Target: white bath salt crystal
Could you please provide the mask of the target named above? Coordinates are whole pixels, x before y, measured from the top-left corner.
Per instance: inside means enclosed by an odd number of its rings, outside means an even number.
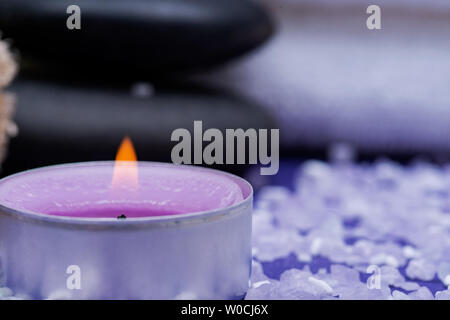
[[[408,294],[408,296],[415,300],[430,300],[434,299],[433,295],[430,290],[426,287],[420,287],[419,289]]]
[[[331,237],[342,237],[344,233],[344,230],[342,222],[340,218],[336,216],[332,215],[331,215],[319,225],[318,232],[324,235],[329,239]],[[319,250],[320,248],[320,243],[319,245]]]
[[[176,296],[175,296],[174,300],[197,300],[198,298],[198,297],[195,293],[187,291],[183,292],[182,292]]]
[[[388,300],[391,295],[391,290],[389,287],[383,286],[379,289],[364,289],[367,290],[367,296],[369,300]],[[363,284],[366,286],[367,288],[367,284]]]
[[[407,291],[411,291],[416,290],[420,288],[419,284],[415,283],[417,282],[406,281],[405,282],[397,283],[394,285],[397,287]]]
[[[367,256],[371,254],[374,250],[375,245],[373,242],[366,240],[357,240],[359,241],[355,242],[352,248],[353,248],[354,252],[364,256]]]
[[[301,270],[295,269],[291,269],[283,273],[280,278],[280,285],[279,292],[283,299],[319,299],[324,297],[330,295],[329,291],[331,287],[327,284],[317,278],[311,279],[309,278],[313,277],[309,269]]]
[[[316,197],[321,200],[319,196],[337,196],[335,190],[335,184],[332,180],[334,179],[334,175],[328,164],[319,161],[311,160],[313,161],[308,161],[301,167],[300,176],[296,181],[295,185],[299,199],[305,199],[312,200]]]
[[[300,270],[302,271],[312,275],[312,273],[309,265],[304,265],[302,269]]]
[[[312,276],[312,274],[309,270],[309,266],[305,266],[305,270],[300,270],[295,268],[284,271],[280,277],[280,282],[283,282],[291,284],[298,282],[300,282],[300,280],[307,280],[309,276]]]
[[[398,267],[405,265],[407,261],[403,254],[403,248],[399,245],[395,243],[389,242],[385,244],[381,244],[376,247],[378,251],[387,254],[387,257],[386,264],[391,266]]]
[[[345,211],[347,214],[351,216],[356,215],[365,215],[370,213],[372,209],[372,205],[365,199],[361,198],[357,198],[355,194],[355,198],[351,198],[346,201],[344,201],[344,205]]]
[[[258,282],[264,280],[268,279],[267,278],[263,271],[262,265],[258,262],[254,260],[252,262],[251,281],[253,283]]]
[[[434,235],[438,235],[443,233],[444,231],[445,233],[445,228],[441,225],[431,225],[427,227],[426,232],[427,234]]]
[[[358,271],[360,273],[367,273],[367,271],[368,265],[364,264],[352,264],[351,266],[352,270]]]
[[[290,290],[290,289],[286,290],[286,288],[280,288],[279,293],[279,299],[286,300],[318,300],[321,298],[316,295],[312,294],[311,292],[305,291],[301,289]]]
[[[269,280],[266,282],[262,283],[256,287],[253,288],[253,287],[248,290],[246,295],[245,298],[247,300],[268,300],[281,299],[280,295],[278,291],[279,287],[279,282],[274,280]]]
[[[392,293],[392,296],[394,300],[411,300],[411,297],[404,293],[398,290],[394,290]]]
[[[284,295],[293,297],[297,295],[302,296],[306,293],[312,294],[316,299],[321,290],[318,290],[318,288],[308,282],[308,278],[312,275],[309,271],[305,270],[291,269],[284,272],[283,273],[280,278],[280,292]]]
[[[397,260],[394,256],[383,253],[380,253],[370,258],[370,264],[378,265],[382,265],[384,264],[389,265],[394,267],[398,267],[399,265],[398,261]]]
[[[308,204],[292,201],[291,200],[292,204],[284,204],[283,208],[277,213],[275,217],[278,224],[279,228],[291,229],[294,228],[298,230],[310,230],[315,228],[321,224],[326,218],[327,214],[322,210],[315,210],[311,208],[311,204]]]
[[[320,275],[322,274],[326,274],[327,272],[328,271],[324,268],[320,268],[317,273]]]
[[[449,275],[445,276],[445,277],[443,281],[443,283],[449,287],[450,287],[450,275]]]
[[[438,271],[438,277],[446,286],[450,286],[450,263],[448,262],[441,262],[443,263],[439,264]]]
[[[297,259],[301,262],[305,262],[307,263],[312,261],[312,256],[307,253],[297,253]]]
[[[12,290],[10,288],[6,287],[1,287],[0,290],[0,298],[4,298],[11,297],[13,294]]]
[[[305,176],[318,179],[326,179],[332,176],[332,171],[327,163],[321,161],[315,160],[309,160],[304,163],[302,167],[302,175]]]
[[[382,266],[380,269],[380,278],[381,282],[386,284],[389,285],[393,285],[398,286],[398,284],[400,284],[404,282],[404,278],[398,270],[397,268],[390,266]]]
[[[255,210],[254,214],[252,216],[252,231],[254,235],[259,235],[257,234],[262,233],[264,234],[271,231],[275,231],[276,230],[273,225],[272,220],[273,222],[273,218],[271,214],[267,211]]]
[[[406,273],[409,278],[413,279],[417,279],[426,281],[430,281],[434,278],[436,271],[434,265],[428,262],[424,259],[415,259],[410,261],[406,269]]]
[[[381,160],[383,161],[379,161],[375,164],[374,169],[375,176],[378,180],[391,181],[395,181],[401,179],[403,176],[404,172],[403,168],[399,165],[391,161],[385,160]]]
[[[256,257],[261,261],[272,261],[279,258],[285,257],[294,252],[298,249],[301,248],[305,241],[302,238],[296,231],[292,230],[285,230],[277,229],[276,231],[268,232],[260,234],[258,237],[253,237],[253,246],[257,248]]]
[[[270,284],[270,281],[268,280],[262,280],[264,281],[260,281],[253,283],[252,288],[256,288],[255,289],[261,286],[262,285],[266,284]]]
[[[309,282],[323,289],[326,294],[330,294],[330,296],[333,292],[333,288],[328,284],[325,281],[317,279],[317,278],[310,276],[308,279]]]
[[[351,268],[341,265],[332,265],[330,268],[331,275],[342,282],[347,283],[354,282],[358,282],[359,280],[359,272]]]
[[[438,300],[450,300],[450,290],[446,289],[448,290],[441,291],[437,291],[435,295],[435,299]]]
[[[441,172],[438,170],[434,168],[430,168],[427,170],[422,170],[417,173],[417,177],[416,178],[420,183],[420,187],[424,190],[438,190],[445,189],[445,182],[441,177]]]
[[[357,264],[362,262],[360,256],[353,254],[351,249],[349,246],[341,245],[339,242],[334,245],[328,246],[323,246],[323,249],[321,249],[321,255],[322,255],[330,259],[331,261],[339,263],[345,263],[349,265]]]
[[[407,245],[403,247],[403,254],[407,259],[416,258],[420,256],[420,255],[419,251],[414,248],[414,247]]]
[[[258,196],[258,203],[261,202],[267,201],[277,203],[277,202],[281,202],[285,200],[291,196],[291,191],[285,187],[279,186],[265,186],[259,191]]]
[[[389,298],[390,292],[389,288],[383,287],[379,289],[368,289],[367,284],[359,281],[353,282],[343,283],[337,286],[333,287],[334,291],[334,295],[338,295],[340,299],[351,300],[384,300]]]

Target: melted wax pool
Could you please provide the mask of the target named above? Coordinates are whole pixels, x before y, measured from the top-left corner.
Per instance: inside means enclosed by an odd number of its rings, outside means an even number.
[[[238,203],[245,199],[239,182],[231,176],[219,171],[190,166],[181,166],[139,162],[138,171],[138,183],[134,185],[125,180],[113,187],[111,182],[114,172],[114,162],[91,163],[57,166],[28,171],[3,179],[0,183],[0,204],[10,209],[23,212],[82,218],[115,218],[123,214],[128,218],[162,216],[203,212],[228,207]],[[120,168],[127,177],[126,170],[136,170],[136,165],[124,164]]]

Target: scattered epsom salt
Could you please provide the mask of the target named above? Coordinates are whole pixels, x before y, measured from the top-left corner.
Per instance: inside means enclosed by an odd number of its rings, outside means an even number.
[[[450,269],[450,165],[440,166],[425,162],[417,162],[406,167],[387,160],[378,161],[372,164],[355,164],[350,161],[332,161],[328,163],[315,160],[306,162],[298,168],[294,183],[294,191],[278,186],[267,186],[259,193],[255,204],[253,242],[257,281],[263,281],[264,285],[250,287],[246,299],[449,299]],[[379,276],[378,287],[368,286],[369,279],[376,284]]]

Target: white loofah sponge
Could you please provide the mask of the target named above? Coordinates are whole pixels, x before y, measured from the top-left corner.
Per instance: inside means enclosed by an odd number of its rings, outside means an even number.
[[[0,88],[2,88],[9,84],[13,78],[16,73],[17,69],[16,65],[11,54],[10,53],[8,49],[8,45],[4,42],[0,40]]]
[[[10,136],[16,135],[17,127],[12,121],[12,117],[14,110],[14,96],[11,94],[3,92],[3,88],[11,82],[17,71],[17,66],[10,52],[7,44],[0,40],[0,161],[2,161],[6,153],[7,144]]]

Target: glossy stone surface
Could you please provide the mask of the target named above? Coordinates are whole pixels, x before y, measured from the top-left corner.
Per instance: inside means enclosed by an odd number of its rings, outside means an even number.
[[[19,135],[11,141],[9,153],[3,168],[3,175],[45,165],[70,162],[114,159],[119,143],[125,135],[130,136],[134,143],[139,160],[170,161],[171,149],[177,142],[171,142],[171,133],[178,128],[185,128],[192,131],[194,120],[202,120],[204,129],[215,128],[222,130],[229,128],[274,128],[271,117],[256,104],[236,96],[210,89],[184,86],[153,86],[147,83],[120,83],[105,85],[84,82],[80,83],[70,83],[59,80],[45,82],[28,79],[18,79],[10,89],[19,97],[15,120],[19,129]],[[223,170],[230,170],[233,166],[224,166]]]
[[[207,67],[221,63],[256,47],[269,37],[272,31],[272,24],[264,10],[253,2],[242,0],[171,0],[96,0],[43,0],[38,2],[31,0],[5,0],[0,2],[0,27],[5,37],[12,39],[12,43],[24,59],[55,66],[64,66],[65,72],[108,72],[113,75],[126,72],[135,72],[162,73]],[[66,21],[69,16],[66,12],[68,5],[78,5],[81,10],[81,30],[69,30],[66,26]]]

